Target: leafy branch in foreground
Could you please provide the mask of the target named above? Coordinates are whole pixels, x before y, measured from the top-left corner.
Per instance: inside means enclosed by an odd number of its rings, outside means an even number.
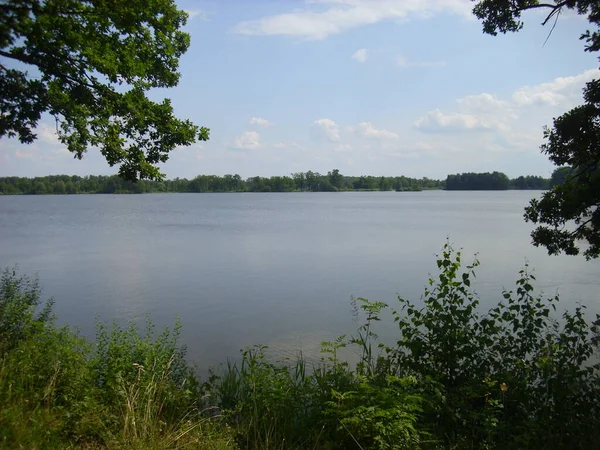
[[[584,104],[554,119],[553,128],[546,128],[544,134],[546,141],[541,148],[557,166],[567,166],[573,169],[563,184],[554,187],[539,200],[533,199],[525,212],[525,219],[539,225],[532,233],[533,245],[546,247],[549,254],[565,253],[569,255],[577,255],[580,251],[579,245],[583,242],[585,246],[583,253],[587,259],[599,258],[600,254],[600,80],[594,79],[586,84],[584,91]],[[563,9],[575,11],[580,15],[586,15],[592,29],[586,30],[579,38],[585,42],[585,52],[597,52],[600,48],[600,3],[595,0],[557,0],[546,2],[535,0],[475,0],[474,14],[482,20],[484,33],[494,34],[519,31],[523,26],[521,15],[525,10],[540,9],[547,12],[543,25],[554,19],[555,25]]]
[[[187,20],[187,13],[178,9],[173,0],[134,0],[126,2],[110,0],[8,0],[0,5],[0,137],[17,137],[23,143],[31,143],[36,139],[35,128],[44,112],[55,117],[59,141],[80,160],[89,147],[98,147],[110,166],[119,165],[119,175],[128,180],[162,178],[156,164],[167,161],[170,150],[209,138],[209,129],[175,118],[170,101],[166,99],[159,103],[151,101],[145,94],[149,89],[175,87],[179,81],[178,60],[189,47],[190,36],[180,30]]]

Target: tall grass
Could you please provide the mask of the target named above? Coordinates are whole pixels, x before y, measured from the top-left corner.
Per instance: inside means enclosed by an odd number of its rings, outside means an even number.
[[[156,336],[150,320],[142,333],[133,325],[124,329],[117,325],[98,324],[97,338],[92,344],[68,328],[56,326],[51,310],[52,302],[42,303],[37,280],[18,275],[14,269],[4,271],[0,288],[0,421],[0,448],[67,448],[150,449],[183,448],[228,449],[236,448],[231,431],[215,418],[205,413],[199,386],[193,370],[185,361],[185,349],[178,344],[179,325]]]
[[[300,354],[295,358],[276,361],[269,358],[268,348],[260,345],[243,350],[240,358],[214,370],[203,384],[185,358],[185,348],[179,345],[180,324],[158,334],[148,319],[145,329],[98,323],[96,339],[90,343],[68,328],[55,326],[50,303],[41,302],[37,281],[5,270],[0,289],[0,448],[215,449],[494,449],[600,449],[600,368],[597,357],[600,317],[588,324],[582,306],[555,318],[557,297],[546,298],[534,292],[535,279],[526,266],[519,274],[514,290],[502,292],[500,302],[484,314],[471,285],[479,262],[463,266],[460,253],[446,243],[437,261],[438,273],[428,279],[421,306],[399,296],[397,309],[390,310],[399,328],[395,342],[381,343],[376,332],[378,320],[390,306],[361,298],[352,300],[355,315],[360,318],[355,334],[323,343],[321,361],[310,366]],[[359,360],[351,365],[338,355],[354,349]]]
[[[501,301],[486,313],[480,312],[479,299],[471,287],[478,261],[463,267],[460,254],[447,243],[437,261],[438,274],[428,279],[421,306],[399,296],[399,308],[392,313],[398,326],[398,337],[395,343],[380,343],[374,329],[387,304],[361,299],[353,300],[354,309],[364,317],[354,336],[343,336],[332,342],[323,343],[321,364],[308,370],[303,360],[271,362],[263,346],[243,351],[241,363],[228,365],[210,381],[212,402],[222,408],[224,416],[238,433],[238,440],[244,448],[301,449],[398,449],[419,448],[482,449],[600,449],[600,365],[594,355],[597,351],[600,319],[587,323],[583,306],[554,318],[558,297],[546,298],[534,292],[535,278],[526,266],[519,274],[514,290],[501,292]],[[343,347],[353,347],[359,354],[359,362],[352,366],[337,356]]]

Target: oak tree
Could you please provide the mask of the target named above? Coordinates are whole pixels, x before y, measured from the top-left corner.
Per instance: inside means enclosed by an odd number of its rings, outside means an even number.
[[[197,140],[208,140],[209,129],[196,127],[191,121],[175,118],[170,100],[155,102],[148,98],[147,92],[154,88],[167,88],[177,86],[179,79],[178,66],[180,57],[189,47],[191,37],[180,29],[186,24],[187,13],[178,9],[172,0],[0,0],[0,137],[16,137],[23,143],[32,143],[36,138],[35,129],[45,112],[55,118],[58,139],[80,160],[89,148],[97,147],[111,166],[119,165],[119,175],[129,180],[162,178],[157,164],[166,161],[174,147],[189,145]]]
[[[571,168],[561,173],[564,177],[561,183],[555,185],[539,199],[532,200],[525,211],[525,219],[539,225],[532,233],[533,245],[546,247],[550,254],[565,253],[571,255],[579,254],[582,241],[584,249],[583,254],[589,259],[600,257],[600,80],[596,79],[587,83],[584,89],[584,104],[554,119],[553,127],[546,127],[544,131],[544,143],[541,148],[557,166]],[[546,12],[542,24],[555,24],[563,10],[571,10],[587,17],[591,29],[581,34],[581,40],[585,42],[585,51],[596,52],[600,49],[600,3],[596,0],[568,0],[541,2],[537,0],[475,0],[474,14],[483,21],[483,32],[493,35],[520,30],[523,26],[521,16],[524,11],[538,9]]]

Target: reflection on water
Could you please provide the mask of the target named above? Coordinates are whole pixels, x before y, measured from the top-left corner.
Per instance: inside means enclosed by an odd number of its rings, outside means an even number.
[[[125,196],[0,196],[0,266],[18,264],[24,273],[38,273],[46,295],[54,296],[60,321],[79,326],[84,334],[93,335],[94,317],[142,320],[148,311],[158,325],[170,324],[177,315],[184,325],[183,337],[191,355],[201,366],[212,365],[238,355],[239,348],[259,343],[269,345],[277,357],[294,356],[300,349],[310,358],[317,358],[320,342],[354,330],[349,300],[351,294],[394,304],[397,293],[418,301],[429,273],[435,272],[435,255],[448,237],[462,250],[467,262],[476,251],[481,262],[475,287],[485,308],[500,299],[502,287],[511,288],[526,258],[535,269],[539,287],[551,296],[558,288],[565,307],[581,301],[589,306],[588,313],[600,312],[600,261],[587,262],[581,257],[551,257],[528,243],[531,226],[522,220],[523,207],[536,192],[431,192],[412,193],[184,194]],[[382,330],[382,338],[394,338],[391,324]]]

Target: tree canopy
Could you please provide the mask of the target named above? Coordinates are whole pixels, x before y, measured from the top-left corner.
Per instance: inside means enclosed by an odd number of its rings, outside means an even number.
[[[556,178],[561,180],[539,199],[532,200],[525,212],[525,219],[539,225],[532,233],[533,245],[546,247],[550,254],[566,253],[573,256],[580,253],[580,243],[584,242],[584,254],[588,259],[600,257],[600,80],[596,79],[587,83],[584,89],[584,104],[569,111],[554,120],[552,128],[545,128],[544,135],[545,143],[540,147],[558,167],[571,167],[570,171],[557,174]],[[543,3],[536,0],[479,0],[474,8],[474,14],[482,20],[484,32],[493,35],[520,30],[524,26],[520,16],[525,10],[540,9],[547,11],[543,24],[558,20],[563,9],[575,10],[579,15],[585,15],[592,29],[583,32],[580,39],[585,42],[585,51],[596,52],[600,49],[600,3],[596,0],[565,0]]]
[[[48,113],[55,118],[58,138],[79,160],[90,147],[98,147],[110,166],[119,165],[119,175],[129,180],[162,178],[157,164],[166,161],[171,150],[178,146],[191,145],[196,139],[207,140],[209,130],[174,116],[170,101],[154,102],[145,95],[151,88],[169,88],[177,85],[180,75],[178,71],[179,58],[189,48],[190,36],[180,29],[187,21],[187,13],[177,9],[174,0],[3,0],[0,5],[0,137],[16,137],[23,143],[32,143],[36,138],[35,129],[44,113]]]
[[[509,178],[503,173],[497,172],[491,173],[467,173],[451,175],[448,175],[446,181],[446,190],[505,190],[509,188],[510,182]]]

